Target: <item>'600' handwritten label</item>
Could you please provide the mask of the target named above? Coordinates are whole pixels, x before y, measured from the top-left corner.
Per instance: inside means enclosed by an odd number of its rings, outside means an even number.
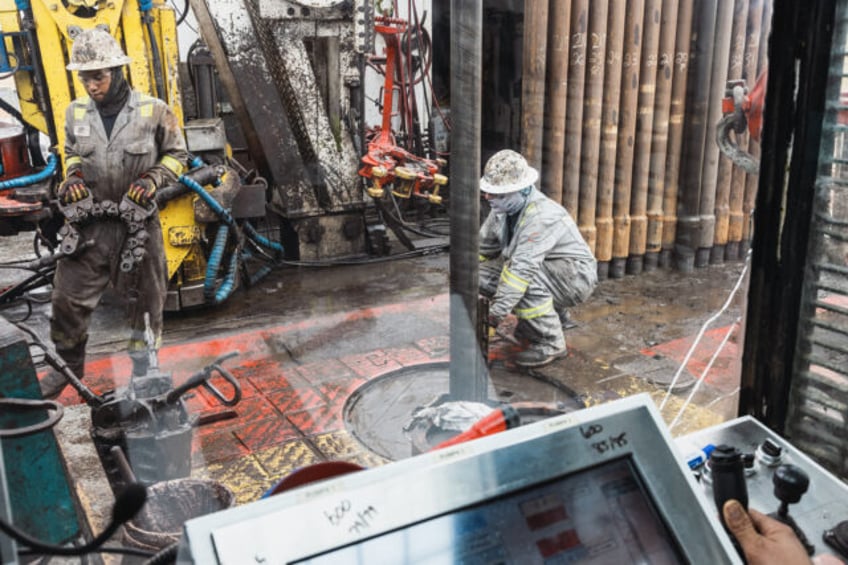
[[[350,501],[346,499],[341,501],[332,508],[323,512],[324,516],[329,522],[333,526],[346,528],[349,533],[355,534],[359,534],[369,529],[373,522],[374,518],[378,513],[376,509],[373,505],[368,505],[361,509],[355,509]]]

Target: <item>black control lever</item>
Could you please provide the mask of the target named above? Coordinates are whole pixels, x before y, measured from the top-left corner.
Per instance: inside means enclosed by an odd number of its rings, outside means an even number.
[[[784,464],[776,468],[773,476],[774,494],[781,502],[778,511],[769,515],[774,518],[791,527],[809,555],[814,555],[815,548],[795,521],[789,514],[788,509],[789,504],[797,503],[808,489],[809,485],[809,476],[799,467],[789,464]]]
[[[720,520],[726,531],[730,534],[730,530],[725,522],[723,508],[725,503],[731,499],[739,501],[747,511],[748,505],[748,494],[745,473],[745,458],[741,451],[732,446],[723,444],[716,447],[710,455],[710,469],[712,480],[713,496]],[[729,536],[741,557],[743,553],[734,536]]]

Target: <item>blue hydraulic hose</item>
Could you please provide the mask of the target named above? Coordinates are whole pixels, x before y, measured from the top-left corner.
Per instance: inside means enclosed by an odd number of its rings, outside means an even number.
[[[225,224],[220,226],[207,266],[206,277],[204,283],[204,297],[207,302],[213,302],[219,304],[228,298],[234,289],[235,277],[238,265],[238,249],[233,253],[231,258],[229,267],[223,281],[217,290],[214,287],[218,269],[221,262],[228,238],[229,227]]]
[[[0,190],[12,188],[19,188],[40,182],[48,178],[54,174],[57,168],[58,160],[57,156],[51,152],[48,158],[46,165],[42,170],[37,173],[7,180],[0,183]]]

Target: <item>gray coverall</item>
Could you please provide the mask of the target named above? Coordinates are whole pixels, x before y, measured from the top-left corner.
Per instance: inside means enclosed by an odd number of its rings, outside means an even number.
[[[533,188],[514,226],[512,237],[508,239],[507,214],[489,213],[480,231],[480,292],[493,299],[489,309],[490,315],[500,320],[513,311],[519,320],[517,332],[528,338],[538,350],[548,354],[561,351],[565,346],[561,317],[567,308],[585,301],[592,293],[597,284],[597,262],[572,218],[564,208]]]
[[[76,373],[81,376],[91,314],[110,281],[124,296],[129,296],[128,317],[131,329],[129,348],[130,354],[146,351],[144,314],[149,313],[157,348],[161,337],[167,281],[167,266],[158,212],[148,220],[147,230],[149,234],[144,260],[130,273],[120,273],[120,255],[126,232],[125,224],[118,219],[106,219],[86,224],[80,229],[81,241],[93,240],[94,244],[77,255],[60,261],[55,274],[52,300],[51,337],[59,353]],[[159,187],[174,183],[184,170],[187,157],[185,142],[176,116],[163,101],[133,91],[117,116],[109,139],[94,102],[88,96],[73,101],[67,109],[65,125],[65,156],[68,173],[80,168],[89,190],[96,201],[110,200],[119,204],[133,181],[145,174]]]

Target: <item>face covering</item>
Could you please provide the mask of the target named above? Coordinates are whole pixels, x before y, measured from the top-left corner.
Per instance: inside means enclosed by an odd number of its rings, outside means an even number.
[[[520,211],[523,207],[526,201],[527,195],[529,192],[528,188],[520,191],[505,194],[493,199],[489,200],[490,207],[497,213],[511,215]]]
[[[121,68],[111,68],[112,77],[109,90],[103,100],[96,105],[101,115],[110,117],[118,114],[128,99],[130,92],[130,87],[124,76]]]

